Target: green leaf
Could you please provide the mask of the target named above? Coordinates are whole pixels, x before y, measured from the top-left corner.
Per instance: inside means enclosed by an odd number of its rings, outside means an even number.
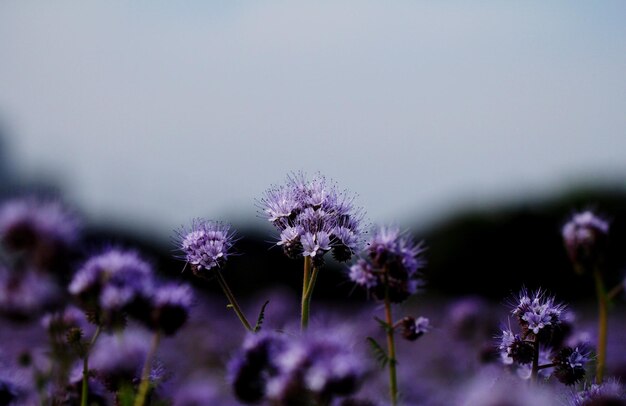
[[[389,331],[393,330],[393,326],[389,324],[385,321],[377,317],[374,317],[374,318],[381,326],[385,332],[389,332]]]
[[[367,337],[367,340],[370,345],[375,356],[377,361],[381,364],[381,368],[384,368],[390,360],[386,352],[385,351],[375,339],[371,337]]]
[[[268,304],[269,304],[269,300],[267,300],[263,305],[258,316],[256,324],[253,330],[255,333],[261,330],[262,325],[264,321],[265,315],[264,317],[265,310]]]

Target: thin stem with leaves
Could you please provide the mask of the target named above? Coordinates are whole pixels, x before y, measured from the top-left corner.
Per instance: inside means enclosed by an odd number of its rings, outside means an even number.
[[[388,281],[385,280],[386,283],[384,304],[385,306],[385,320],[387,325],[386,332],[388,352],[388,361],[390,385],[390,391],[391,403],[393,406],[397,405],[398,395],[398,389],[396,367],[397,360],[396,362],[395,346],[393,322],[391,303],[389,295],[389,290]]]
[[[221,288],[229,301],[230,305],[235,312],[244,327],[250,332],[254,332],[254,330],[249,322],[245,316],[242,310],[236,300],[232,292],[228,286],[220,271],[216,269],[215,273],[216,277]]]
[[[83,360],[83,364],[81,396],[81,406],[87,406],[88,398],[88,391],[89,369],[89,354],[93,346],[97,340],[102,330],[101,326],[97,326],[97,327],[91,339],[87,345],[84,350]]]
[[[152,362],[158,348],[161,336],[160,331],[156,331],[154,334],[151,346],[145,360],[144,365],[142,371],[141,380],[137,394],[135,399],[134,406],[144,406],[146,398],[149,388],[150,384],[150,373],[152,369]]]
[[[594,278],[598,303],[598,335],[597,350],[596,373],[596,384],[602,383],[606,359],[607,340],[608,320],[608,305],[609,299],[603,283],[602,275],[599,269],[594,269]]]

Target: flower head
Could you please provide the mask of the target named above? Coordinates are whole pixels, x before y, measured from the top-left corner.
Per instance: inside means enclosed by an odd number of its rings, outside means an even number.
[[[7,201],[0,208],[0,237],[5,246],[14,251],[25,251],[31,253],[30,257],[37,266],[42,267],[53,265],[78,239],[80,228],[80,223],[77,214],[56,200],[43,200],[30,197]]]
[[[575,347],[577,348],[564,347],[553,357],[552,361],[555,365],[555,369],[554,374],[559,381],[567,385],[572,385],[583,380],[585,376],[585,366],[589,359],[589,353],[583,348]]]
[[[410,341],[415,341],[423,335],[431,330],[431,326],[428,318],[422,317],[421,316],[416,319],[412,317],[404,317],[402,320],[402,334],[404,338]]]
[[[112,322],[123,312],[132,311],[133,306],[140,305],[151,295],[153,288],[152,267],[135,252],[122,250],[115,248],[111,248],[89,258],[74,276],[69,286],[69,292],[80,300],[81,304],[97,319],[91,320],[98,324]]]
[[[293,259],[302,256],[312,257],[317,266],[323,265],[323,256],[330,250],[337,261],[348,261],[361,245],[361,225],[363,217],[362,209],[354,207],[353,199],[344,192],[339,192],[334,184],[321,175],[309,179],[302,173],[296,173],[289,176],[286,185],[270,188],[258,202],[262,215],[280,231],[280,238],[277,244],[282,247],[286,255]]]
[[[96,370],[96,375],[108,389],[113,392],[118,390],[123,384],[136,384],[140,378],[141,370],[146,358],[150,341],[144,333],[136,330],[130,330],[121,335],[107,335],[100,338],[97,342],[90,357],[90,367]],[[158,366],[153,367],[153,375],[151,380],[157,380],[154,372],[158,372]]]
[[[555,298],[547,295],[544,291],[540,290],[529,293],[526,289],[522,289],[513,308],[512,313],[517,319],[522,329],[522,337],[525,338],[532,335],[537,336],[542,340],[548,339],[550,334],[554,328],[559,327],[562,322],[563,317],[566,306],[555,302]]]
[[[183,253],[183,259],[190,264],[192,269],[195,274],[202,274],[214,268],[221,268],[232,253],[232,248],[236,240],[234,231],[232,231],[229,224],[203,219],[194,219],[190,228],[182,228],[177,232],[178,238],[178,247]]]
[[[184,285],[175,285],[171,284],[162,286],[156,289],[150,303],[151,311],[150,317],[148,321],[151,328],[162,331],[167,335],[173,335],[187,321],[192,303],[193,299],[190,286]]]
[[[416,292],[421,283],[421,275],[419,271],[424,265],[424,261],[421,256],[424,249],[421,243],[417,244],[409,237],[400,233],[399,228],[381,227],[375,230],[364,252],[365,259],[360,260],[350,268],[350,278],[356,283],[364,287],[378,299],[383,299],[387,293],[392,302],[401,302]]]
[[[563,226],[562,233],[564,243],[571,260],[576,264],[585,267],[591,264],[598,259],[600,255],[607,238],[609,230],[609,222],[595,215],[592,211],[584,211],[573,215],[571,219]]]

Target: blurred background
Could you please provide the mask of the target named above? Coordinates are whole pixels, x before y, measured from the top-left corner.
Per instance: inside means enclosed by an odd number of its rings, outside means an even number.
[[[179,273],[183,265],[171,259],[171,231],[199,216],[231,222],[240,231],[239,254],[229,265],[229,281],[241,295],[276,284],[298,291],[301,264],[284,259],[279,249],[270,249],[275,237],[268,223],[257,216],[256,201],[271,184],[280,184],[291,171],[321,172],[354,194],[372,224],[394,223],[426,241],[430,295],[482,294],[500,301],[522,285],[549,288],[567,300],[592,297],[586,278],[573,275],[559,236],[562,225],[573,212],[591,207],[612,221],[609,264],[615,282],[624,276],[626,236],[626,8],[624,1],[486,2],[333,1],[309,2],[259,1],[170,2],[153,0],[128,2],[6,1],[0,2],[0,192],[6,197],[30,192],[56,195],[80,210],[88,225],[87,240],[93,247],[106,240],[144,248],[166,272]],[[330,264],[331,271],[321,276],[315,294],[328,299],[361,298],[346,281],[340,265]]]

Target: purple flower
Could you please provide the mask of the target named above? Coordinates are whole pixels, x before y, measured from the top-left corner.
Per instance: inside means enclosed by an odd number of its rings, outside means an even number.
[[[162,331],[167,335],[173,335],[187,321],[192,303],[193,298],[191,288],[187,285],[176,285],[170,284],[158,288],[155,292],[152,298],[150,319],[149,324],[151,328]]]
[[[541,289],[534,292],[528,293],[526,289],[523,289],[518,296],[517,301],[511,313],[518,319],[523,331],[521,336],[525,337],[531,335],[540,335],[540,333],[545,332],[540,338],[548,338],[550,332],[561,324],[566,305],[555,303],[554,297],[548,296]]]
[[[402,320],[402,334],[404,338],[410,341],[415,341],[423,335],[431,330],[430,322],[428,318],[422,317],[421,316],[416,319],[412,317],[404,317]]]
[[[80,223],[76,214],[56,200],[42,200],[34,198],[24,198],[6,201],[0,208],[0,237],[5,246],[12,250],[29,252],[31,261],[36,265],[43,268],[56,265],[58,260],[77,242],[80,228]]]
[[[268,189],[258,203],[264,217],[281,232],[278,244],[291,259],[301,256],[308,256],[314,259],[316,266],[321,266],[326,252],[332,251],[334,258],[339,261],[348,261],[361,245],[361,224],[363,217],[362,210],[354,206],[352,197],[338,191],[334,185],[319,175],[309,180],[303,173],[289,175],[286,185]]]
[[[136,330],[127,330],[124,334],[104,335],[97,342],[90,357],[90,367],[95,370],[96,375],[108,389],[113,392],[118,390],[121,386],[131,384],[138,384],[142,369],[149,349],[150,339],[143,333]],[[154,370],[150,380],[154,381],[158,379],[159,366],[158,365],[152,369]]]
[[[576,348],[564,347],[553,357],[552,361],[555,365],[554,375],[556,376],[559,381],[567,385],[572,385],[583,380],[585,376],[585,366],[589,359],[589,354],[585,349],[577,347]]]
[[[500,351],[502,361],[505,365],[509,365],[515,362],[519,364],[526,364],[531,363],[534,355],[534,346],[533,344],[522,339],[519,335],[515,334],[509,329],[502,330],[502,334],[500,338],[500,343],[498,347]]]
[[[400,233],[397,228],[381,227],[375,230],[364,252],[365,259],[360,260],[350,268],[350,278],[356,283],[364,287],[378,299],[383,300],[387,293],[392,302],[401,302],[416,292],[421,284],[421,275],[419,271],[424,265],[424,261],[421,256],[424,249],[421,243],[417,244],[409,237]]]
[[[230,380],[239,399],[247,403],[254,403],[265,400],[278,404],[329,404],[332,399],[339,396],[347,396],[355,393],[365,377],[366,370],[360,358],[347,343],[346,337],[340,331],[328,332],[324,331],[311,336],[297,337],[264,333],[248,337],[241,352],[230,363]]]
[[[359,259],[356,264],[350,267],[350,271],[349,276],[352,281],[361,286],[367,289],[370,289],[378,285],[379,281],[378,277],[375,272],[370,263],[362,259]]]
[[[564,225],[562,232],[564,243],[571,260],[576,264],[584,267],[588,267],[601,255],[603,246],[606,242],[609,230],[609,222],[599,217],[590,211],[585,211],[573,215],[569,222]]]
[[[62,295],[62,291],[56,280],[49,274],[40,272],[30,269],[25,270],[19,273],[11,272],[5,268],[0,266],[0,311],[7,316],[17,319],[28,319],[40,316],[43,311],[48,310],[57,306],[61,303]]]
[[[112,322],[121,312],[132,311],[132,307],[139,304],[152,294],[153,287],[152,270],[151,266],[134,251],[125,251],[115,248],[111,248],[88,259],[74,276],[69,286],[69,292],[80,300],[83,306],[91,313],[95,312],[96,319],[91,320],[97,324]]]
[[[602,384],[594,384],[587,386],[580,392],[572,394],[571,400],[568,404],[572,406],[579,406],[622,405],[626,404],[626,390],[620,383],[614,380],[604,381]]]
[[[197,274],[216,268],[221,268],[232,253],[232,248],[236,240],[234,232],[230,230],[230,225],[224,223],[202,219],[193,220],[190,228],[182,228],[177,232],[178,236],[178,247],[183,253],[183,259],[190,264],[194,273]]]

